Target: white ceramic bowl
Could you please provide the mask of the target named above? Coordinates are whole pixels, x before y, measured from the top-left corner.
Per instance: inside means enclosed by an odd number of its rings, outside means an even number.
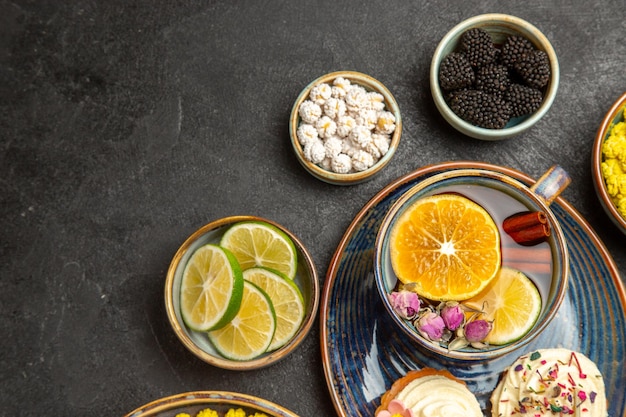
[[[301,165],[313,176],[323,181],[337,185],[349,185],[361,183],[370,179],[380,172],[391,161],[400,141],[402,129],[402,121],[400,112],[397,102],[389,90],[379,81],[368,75],[353,71],[337,71],[319,77],[306,86],[299,95],[293,106],[289,122],[289,131],[293,149]],[[371,167],[367,170],[342,174],[324,168],[307,160],[304,155],[304,150],[297,136],[297,131],[301,121],[299,110],[300,106],[308,98],[313,87],[322,83],[332,83],[337,77],[342,77],[348,80],[353,84],[357,84],[363,87],[368,91],[373,91],[381,94],[384,98],[385,109],[394,114],[396,127],[392,135],[388,151]]]
[[[612,128],[615,124],[626,120],[625,110],[626,106],[626,93],[623,93],[613,104],[604,117],[600,126],[597,132],[592,151],[592,162],[591,160],[593,181],[596,192],[604,210],[615,225],[622,233],[626,234],[626,219],[620,215],[615,204],[610,198],[605,180],[602,174],[602,164],[604,160],[602,152],[602,145],[609,136]]]
[[[458,131],[473,138],[490,141],[506,139],[522,133],[534,125],[545,115],[552,104],[557,92],[559,81],[559,66],[556,54],[550,42],[542,32],[530,23],[520,18],[504,14],[483,14],[468,19],[453,27],[442,39],[436,49],[433,56],[430,69],[430,88],[436,106],[444,118]],[[460,39],[464,32],[472,28],[481,28],[489,32],[497,47],[510,35],[519,35],[523,36],[533,43],[536,48],[545,52],[549,58],[551,70],[551,76],[548,84],[544,88],[544,97],[540,108],[532,114],[511,119],[503,129],[489,129],[475,126],[456,115],[450,108],[439,85],[439,71],[442,60],[450,53],[458,49]]]
[[[266,219],[254,216],[231,216],[214,221],[202,227],[195,232],[183,243],[174,256],[167,273],[165,288],[165,301],[167,316],[176,335],[186,348],[203,361],[220,368],[235,370],[251,370],[265,367],[282,359],[288,355],[302,342],[309,332],[316,317],[320,297],[318,278],[314,263],[309,253],[301,241],[292,233],[277,223]],[[299,330],[287,344],[280,348],[248,361],[238,361],[226,359],[215,350],[205,333],[193,331],[186,326],[182,318],[180,310],[180,288],[183,272],[187,262],[196,249],[208,243],[219,243],[222,235],[231,225],[244,221],[260,221],[268,223],[276,227],[290,237],[296,248],[298,259],[298,268],[294,281],[298,286],[303,296],[305,305],[305,316]]]

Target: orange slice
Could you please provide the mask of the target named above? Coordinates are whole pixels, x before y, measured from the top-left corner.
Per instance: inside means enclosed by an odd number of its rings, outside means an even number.
[[[465,300],[479,293],[497,274],[501,265],[500,237],[498,229],[492,218],[486,210],[468,198],[455,194],[439,194],[417,200],[401,214],[392,227],[390,234],[390,254],[392,267],[399,280],[411,290],[430,300]]]

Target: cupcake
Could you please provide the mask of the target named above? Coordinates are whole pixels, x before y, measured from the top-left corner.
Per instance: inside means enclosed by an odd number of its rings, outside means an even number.
[[[481,408],[474,394],[470,392],[464,382],[458,379],[446,370],[436,370],[429,367],[421,370],[409,371],[406,375],[394,382],[390,389],[382,396],[380,405],[376,411],[376,417],[388,417],[398,415],[402,417],[453,417],[457,416],[470,417],[483,417]]]
[[[583,417],[607,417],[607,406],[604,382],[602,376],[595,363],[581,353],[561,348],[539,350],[518,358],[508,369],[491,396],[492,417],[504,417],[527,413],[533,416],[573,415]]]

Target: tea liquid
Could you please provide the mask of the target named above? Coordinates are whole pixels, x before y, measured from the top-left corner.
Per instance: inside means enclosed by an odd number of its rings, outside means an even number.
[[[552,236],[548,241],[532,246],[523,246],[516,243],[502,228],[503,220],[512,215],[523,211],[534,210],[506,192],[497,189],[479,185],[456,185],[443,186],[426,195],[449,193],[456,193],[468,198],[480,205],[490,214],[499,229],[501,238],[502,266],[510,267],[521,271],[531,279],[537,287],[543,300],[547,299],[552,281],[553,267],[553,253],[551,244]]]

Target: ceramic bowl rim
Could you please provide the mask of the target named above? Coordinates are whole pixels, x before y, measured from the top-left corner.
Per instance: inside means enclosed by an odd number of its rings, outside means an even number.
[[[313,176],[325,182],[336,185],[351,185],[361,183],[372,178],[388,165],[398,147],[402,133],[402,118],[398,103],[390,91],[383,83],[371,76],[357,71],[343,70],[325,74],[312,81],[301,91],[292,107],[289,122],[289,133],[292,147],[300,164]],[[296,135],[300,119],[298,112],[301,103],[306,100],[311,89],[318,84],[331,81],[338,77],[342,77],[366,87],[370,90],[378,92],[384,96],[387,111],[393,113],[396,119],[396,127],[392,135],[388,152],[375,164],[366,171],[343,174],[328,171],[309,161],[304,158],[303,149]]]
[[[528,186],[504,173],[482,168],[457,168],[435,174],[417,183],[407,190],[390,207],[382,221],[375,239],[374,252],[374,276],[378,292],[387,312],[395,323],[412,339],[429,351],[449,360],[456,360],[477,362],[484,361],[499,357],[525,346],[541,334],[556,315],[566,295],[569,277],[569,255],[565,237],[557,218],[542,198],[533,193]],[[555,251],[561,254],[560,274],[556,274],[558,281],[551,284],[555,286],[552,296],[548,297],[549,305],[539,317],[533,327],[521,338],[511,343],[483,351],[449,351],[436,343],[427,341],[414,330],[401,318],[395,313],[388,299],[384,273],[382,268],[386,238],[394,220],[407,203],[414,201],[414,196],[424,189],[443,179],[465,177],[485,177],[499,181],[510,187],[526,190],[525,194],[532,203],[537,205],[545,212],[553,231]]]
[[[445,120],[449,122],[455,129],[468,136],[478,139],[489,141],[508,139],[523,132],[532,126],[547,113],[555,98],[558,90],[560,75],[558,59],[555,50],[546,36],[534,25],[518,17],[510,15],[497,13],[488,13],[469,18],[459,23],[446,33],[438,45],[432,57],[429,76],[431,93],[436,106]],[[551,75],[548,87],[542,104],[539,109],[514,126],[497,129],[488,129],[475,126],[456,115],[446,103],[438,81],[438,76],[440,63],[443,59],[443,52],[447,45],[459,37],[465,30],[475,27],[486,27],[500,25],[525,35],[536,47],[546,52],[550,61]]]
[[[602,145],[608,136],[613,125],[620,116],[620,112],[623,111],[621,117],[626,122],[626,93],[625,91],[611,106],[604,116],[600,125],[596,133],[592,150],[592,172],[594,188],[606,213],[622,233],[626,234],[626,220],[620,214],[609,196],[605,181],[604,181],[601,169],[602,158]]]
[[[209,364],[220,368],[234,370],[248,370],[259,369],[270,365],[286,357],[296,349],[306,337],[310,331],[316,318],[320,299],[320,293],[318,275],[313,259],[300,239],[295,236],[292,232],[281,225],[271,220],[256,216],[240,215],[220,218],[202,226],[188,237],[179,248],[173,258],[167,271],[164,296],[168,320],[177,337],[190,352],[200,359]],[[183,259],[194,243],[209,233],[242,221],[258,221],[265,222],[279,229],[291,238],[298,252],[298,266],[306,268],[302,273],[310,287],[309,303],[305,307],[305,316],[299,330],[287,344],[277,350],[264,354],[257,358],[246,361],[234,361],[205,351],[192,340],[186,332],[193,332],[187,329],[179,314],[174,301],[174,287],[178,268],[184,268]]]
[[[296,416],[291,412],[277,404],[267,400],[247,394],[237,392],[225,391],[190,391],[167,396],[152,401],[139,407],[125,415],[125,417],[145,417],[152,416],[181,407],[206,406],[225,403],[231,406],[245,407],[273,415],[277,412],[285,416]]]

